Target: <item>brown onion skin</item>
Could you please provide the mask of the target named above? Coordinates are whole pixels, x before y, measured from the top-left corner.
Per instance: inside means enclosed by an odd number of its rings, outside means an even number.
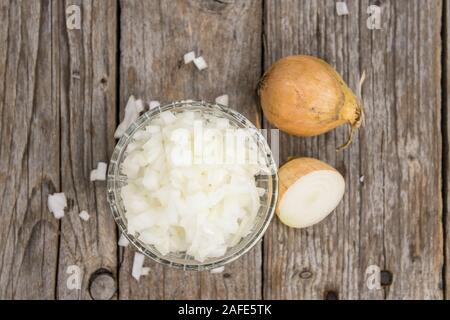
[[[259,91],[263,112],[268,121],[281,130],[290,134],[300,136],[316,136],[327,132],[343,124],[348,124],[353,128],[357,128],[361,125],[362,109],[357,98],[347,86],[339,74],[329,65],[324,61],[315,57],[303,55],[284,57],[274,63],[265,74],[260,82]]]

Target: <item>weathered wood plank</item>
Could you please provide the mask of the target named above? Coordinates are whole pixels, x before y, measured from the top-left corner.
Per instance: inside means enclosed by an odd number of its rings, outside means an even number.
[[[133,94],[146,100],[158,100],[165,102],[182,99],[202,99],[212,101],[216,97],[225,93],[230,94],[230,105],[253,120],[257,112],[254,96],[254,90],[261,71],[261,44],[262,2],[254,0],[250,1],[208,1],[204,0],[178,1],[131,1],[121,0],[121,62],[120,103],[122,110],[129,95]],[[207,272],[201,273],[184,272],[161,267],[150,261],[146,262],[152,269],[150,276],[141,278],[139,284],[130,276],[133,257],[133,251],[129,248],[125,250],[124,259],[120,269],[120,284],[119,291],[121,299],[143,299],[147,298],[166,299],[184,298],[188,299],[205,298],[261,298],[261,246],[257,245],[254,250],[226,268],[223,274],[212,275]],[[192,65],[183,65],[183,55],[192,50],[204,57],[209,65],[208,69],[200,72]]]
[[[446,272],[445,277],[445,298],[450,300],[450,268],[449,270],[450,262],[450,237],[449,233],[450,227],[450,210],[449,206],[450,200],[450,193],[448,192],[450,183],[450,157],[449,153],[450,129],[449,123],[450,117],[449,111],[450,99],[450,95],[448,94],[450,82],[450,57],[449,53],[450,35],[450,2],[446,0],[444,1],[443,20],[443,29],[444,29],[442,42],[443,42],[443,57],[442,61],[443,73],[442,75],[443,79],[443,105],[443,128],[444,140],[442,154],[444,167],[443,175],[444,189],[443,187],[444,203],[443,214],[445,215],[445,219],[446,224],[444,225],[446,232],[445,231],[446,238],[445,240],[446,244],[445,248],[446,252],[445,269]]]
[[[346,177],[347,191],[343,202],[332,216],[319,225],[303,230],[289,229],[275,220],[265,237],[264,298],[294,298],[321,299],[335,294],[342,299],[370,298],[377,299],[400,299],[443,298],[442,282],[443,250],[440,176],[441,172],[440,93],[440,41],[441,1],[378,1],[381,8],[381,30],[369,30],[366,25],[368,1],[346,1],[350,14],[339,18],[335,11],[335,1],[284,1],[266,0],[265,21],[265,68],[280,57],[292,54],[312,54],[324,58],[340,72],[351,88],[356,89],[360,74],[365,69],[367,76],[364,92],[367,122],[348,150],[337,153],[333,150],[344,141],[347,133],[345,127],[319,137],[304,139],[281,135],[281,162],[294,155],[312,156],[325,161],[336,167]],[[371,290],[366,286],[365,271],[371,264],[393,273],[393,284],[380,290]]]
[[[61,239],[59,252],[58,299],[84,299],[116,297],[116,281],[109,281],[117,275],[117,246],[116,227],[106,200],[106,181],[90,182],[90,171],[96,167],[99,161],[108,162],[115,143],[113,136],[116,124],[116,90],[117,4],[115,0],[101,1],[82,0],[74,1],[54,1],[54,23],[59,33],[56,47],[60,52],[60,80],[58,87],[60,91],[61,117],[61,142],[62,188],[67,196],[69,205],[66,215],[61,221]],[[65,13],[68,5],[78,5],[81,9],[82,22],[80,30],[70,30],[66,28]],[[78,265],[83,273],[81,291],[67,288],[68,268],[72,265]],[[78,214],[85,209],[90,215],[90,220],[86,222],[81,220]],[[90,291],[90,283],[95,287]],[[102,288],[101,283],[107,287]]]
[[[59,161],[60,151],[59,122],[59,111],[53,68],[55,57],[52,51],[51,1],[14,1],[0,0],[0,42],[0,84],[0,224],[0,299],[54,299],[55,289],[57,266],[58,231],[59,223],[47,209],[47,195],[60,190]]]

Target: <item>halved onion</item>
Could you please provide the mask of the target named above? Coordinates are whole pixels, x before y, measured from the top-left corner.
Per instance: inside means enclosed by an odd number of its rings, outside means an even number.
[[[345,192],[345,183],[344,179],[340,173],[332,167],[321,161],[310,158],[298,158],[289,161],[279,169],[279,199],[276,212],[280,220],[288,226],[296,228],[305,228],[320,222],[332,212],[339,204]]]

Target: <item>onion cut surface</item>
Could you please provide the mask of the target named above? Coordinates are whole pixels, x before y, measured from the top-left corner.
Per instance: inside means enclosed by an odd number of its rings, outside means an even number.
[[[320,222],[332,212],[339,204],[345,192],[345,181],[341,174],[333,168],[318,160],[309,158],[298,158],[290,161],[281,168],[279,172],[280,182],[280,196],[277,208],[277,214],[280,220],[285,224],[291,227],[298,228],[305,228]]]

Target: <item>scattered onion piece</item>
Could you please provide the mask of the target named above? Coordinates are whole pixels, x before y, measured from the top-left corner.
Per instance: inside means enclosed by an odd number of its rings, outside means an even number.
[[[143,266],[145,258],[146,257],[142,254],[138,252],[135,252],[132,269],[132,277],[139,281],[140,277],[142,274]]]
[[[349,13],[347,6],[345,2],[336,2],[336,7],[337,15],[339,16],[348,15]]]
[[[56,194],[49,195],[48,198],[48,207],[49,209],[53,214],[56,219],[60,219],[65,216],[64,215],[64,210],[67,206],[67,201],[66,197],[64,193],[54,193]]]
[[[84,210],[80,212],[79,215],[79,216],[82,220],[87,221],[90,219],[90,216],[88,212]]]
[[[119,125],[116,130],[114,136],[117,139],[121,137],[125,132],[131,124],[134,121],[138,118],[140,113],[144,110],[144,105],[142,101],[143,100],[136,100],[134,96],[132,94],[129,99],[125,108],[125,115],[123,120]]]
[[[141,271],[141,276],[145,276],[149,274],[150,272],[150,267],[143,267]]]
[[[125,236],[122,232],[122,234],[120,236],[118,243],[119,246],[123,247],[127,247],[129,245],[129,241]]]
[[[365,177],[363,174],[362,177],[361,175],[359,179],[360,183],[363,183],[365,178]]]
[[[107,164],[103,162],[98,162],[97,167],[97,168],[91,171],[90,176],[90,181],[104,181],[106,180]]]
[[[193,61],[198,70],[201,70],[199,71],[206,69],[208,66],[205,60],[202,56],[195,58]]]
[[[195,52],[193,51],[186,53],[183,58],[184,59],[184,63],[187,64],[188,64],[194,61],[195,59]]]
[[[229,104],[229,97],[226,93],[225,95],[222,95],[216,98],[215,101],[218,104],[225,105],[223,106],[228,106]]]
[[[156,108],[160,106],[160,102],[158,101],[153,100],[149,102],[149,110],[151,110]]]
[[[168,125],[176,121],[176,117],[173,113],[169,111],[166,111],[162,113],[161,112],[160,116],[164,124]]]
[[[225,268],[224,267],[224,266],[220,267],[219,267],[211,270],[210,273],[214,274],[218,274],[223,272]]]

